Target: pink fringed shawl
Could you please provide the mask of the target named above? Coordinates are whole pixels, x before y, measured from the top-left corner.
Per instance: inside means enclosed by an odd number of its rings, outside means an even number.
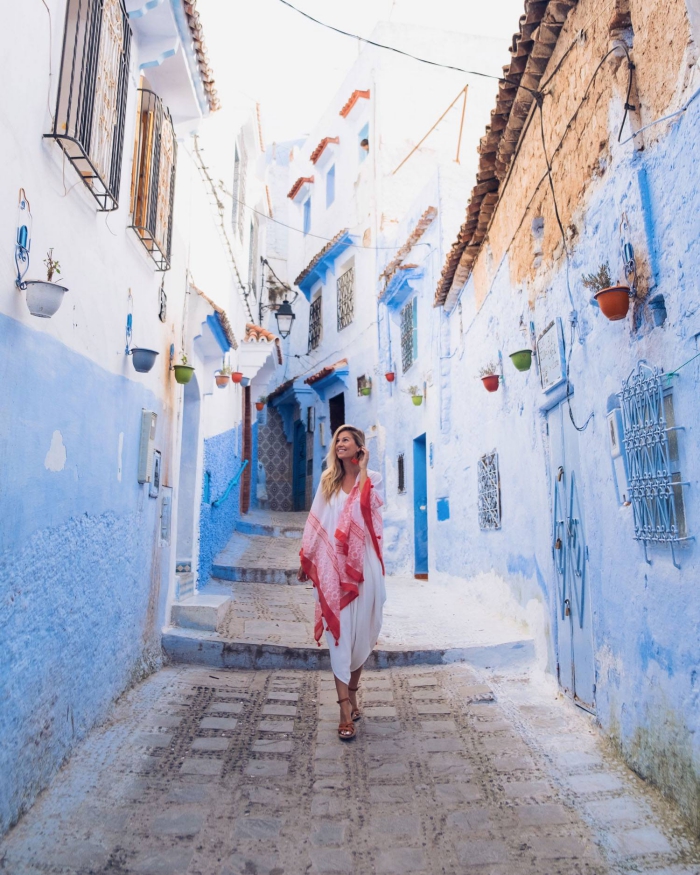
[[[340,611],[359,595],[359,586],[363,581],[365,538],[368,533],[384,572],[381,545],[383,525],[380,509],[383,502],[376,488],[381,482],[379,473],[369,472],[361,493],[357,482],[348,496],[335,531],[329,531],[331,515],[329,507],[319,486],[304,530],[300,555],[302,569],[313,582],[318,594],[316,609],[314,634],[319,647],[325,624],[338,644],[340,636]]]

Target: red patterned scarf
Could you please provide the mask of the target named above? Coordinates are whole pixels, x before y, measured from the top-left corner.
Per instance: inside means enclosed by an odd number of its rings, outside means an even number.
[[[363,581],[365,539],[367,532],[384,571],[381,547],[383,524],[380,510],[383,502],[375,487],[382,482],[379,474],[369,471],[361,493],[357,482],[348,496],[335,531],[329,531],[330,516],[329,507],[319,487],[305,526],[300,554],[302,569],[313,582],[318,594],[316,609],[314,634],[319,647],[325,624],[338,644],[340,636],[340,611],[359,595],[359,586]]]

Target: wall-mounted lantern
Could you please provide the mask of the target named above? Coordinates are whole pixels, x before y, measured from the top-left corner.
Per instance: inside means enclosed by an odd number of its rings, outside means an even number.
[[[295,316],[291,306],[286,297],[275,313],[275,317],[278,327],[278,332],[281,338],[285,339],[289,336]]]

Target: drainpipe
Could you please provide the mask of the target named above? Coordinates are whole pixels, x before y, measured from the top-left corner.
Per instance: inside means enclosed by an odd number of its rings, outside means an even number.
[[[650,291],[657,286],[659,273],[658,264],[658,253],[656,237],[653,206],[648,174],[641,152],[637,152],[635,156],[636,170],[636,176],[639,194],[651,277]]]

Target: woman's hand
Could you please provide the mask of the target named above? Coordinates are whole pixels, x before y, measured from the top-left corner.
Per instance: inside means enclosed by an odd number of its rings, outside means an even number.
[[[369,452],[366,446],[361,448],[358,454],[358,461],[361,472],[366,472],[367,470],[369,459]]]
[[[303,582],[308,582],[310,578],[308,576],[304,571],[302,567],[300,567],[298,571],[297,576],[298,581]]]

